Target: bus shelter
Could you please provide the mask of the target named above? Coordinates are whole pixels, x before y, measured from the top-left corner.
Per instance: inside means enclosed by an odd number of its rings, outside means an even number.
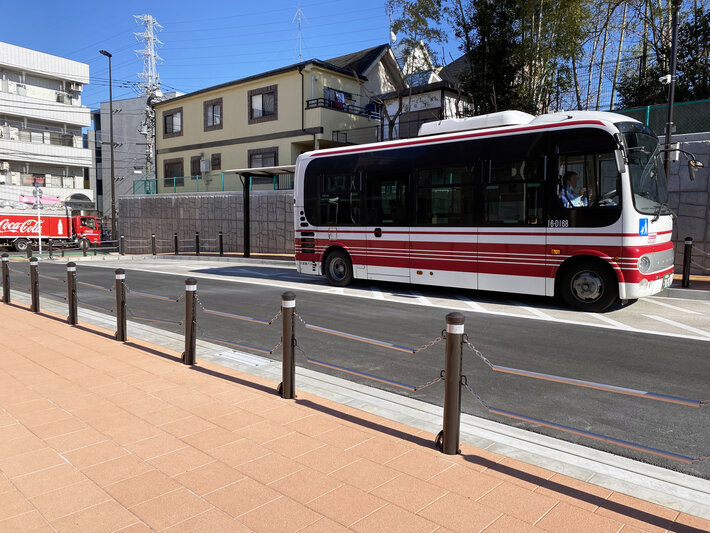
[[[233,173],[239,176],[243,187],[243,204],[244,222],[243,226],[244,236],[244,257],[250,257],[250,203],[251,179],[254,177],[273,177],[292,174],[295,174],[295,165],[281,165],[279,166],[224,170],[224,173]]]

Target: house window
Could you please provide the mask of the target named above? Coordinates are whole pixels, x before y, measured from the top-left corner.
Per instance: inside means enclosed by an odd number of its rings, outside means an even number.
[[[221,170],[221,153],[215,153],[211,155],[211,169],[214,170]]]
[[[176,158],[178,159],[164,160],[164,187],[167,188],[184,187],[184,181],[183,158]]]
[[[248,152],[249,168],[268,167],[278,166],[278,147],[273,147],[271,148],[249,150]]]
[[[259,123],[278,119],[278,96],[277,85],[266,87],[248,91],[249,124]]]
[[[222,129],[222,115],[223,117],[222,98],[216,99],[204,102],[204,130],[209,131],[218,129]]]
[[[182,108],[178,108],[166,111],[163,114],[164,134],[164,138],[176,137],[182,135]]]
[[[192,156],[191,159],[191,167],[190,174],[192,178],[201,174],[200,166],[201,156]]]

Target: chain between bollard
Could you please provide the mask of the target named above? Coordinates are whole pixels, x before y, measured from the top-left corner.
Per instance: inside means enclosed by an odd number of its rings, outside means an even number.
[[[446,329],[442,330],[442,331],[440,336],[412,351],[412,354],[415,354],[419,352],[424,351],[433,346],[446,339]]]

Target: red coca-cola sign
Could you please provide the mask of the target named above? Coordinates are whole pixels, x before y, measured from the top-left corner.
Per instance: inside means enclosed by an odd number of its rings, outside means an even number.
[[[43,215],[38,218],[35,214],[14,214],[0,213],[0,237],[7,238],[28,237],[37,237],[41,232],[42,238],[65,238],[69,237],[71,229],[69,220],[65,216],[49,215]]]
[[[6,233],[22,235],[31,234],[37,234],[41,226],[41,222],[36,219],[12,220],[9,218],[0,218],[0,233]]]

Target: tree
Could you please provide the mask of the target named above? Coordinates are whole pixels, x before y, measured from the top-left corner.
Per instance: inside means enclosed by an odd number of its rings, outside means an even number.
[[[682,11],[677,44],[677,71],[682,74],[677,78],[675,97],[676,101],[685,101],[710,98],[710,13],[702,6],[695,5],[692,10]],[[659,82],[660,78],[668,74],[671,45],[670,38],[663,37],[670,32],[662,28],[666,26],[666,16],[661,14],[660,19],[649,19],[648,24],[651,29],[641,45],[641,51],[650,49],[653,55],[649,56],[640,55],[638,68],[626,70],[619,84],[619,98],[621,107],[634,107],[664,103],[667,99],[667,87]],[[656,10],[656,14],[666,12]]]
[[[406,84],[406,88],[396,90],[398,104],[397,109],[392,113],[383,105],[383,113],[388,125],[389,138],[393,138],[395,126],[400,115],[411,111],[412,92],[413,80],[419,72],[433,69],[435,65],[435,54],[432,47],[445,41],[445,35],[441,25],[445,18],[449,8],[443,4],[441,0],[386,0],[386,9],[392,20],[392,32],[397,36],[399,57]],[[408,92],[409,97],[405,106],[404,99]]]

